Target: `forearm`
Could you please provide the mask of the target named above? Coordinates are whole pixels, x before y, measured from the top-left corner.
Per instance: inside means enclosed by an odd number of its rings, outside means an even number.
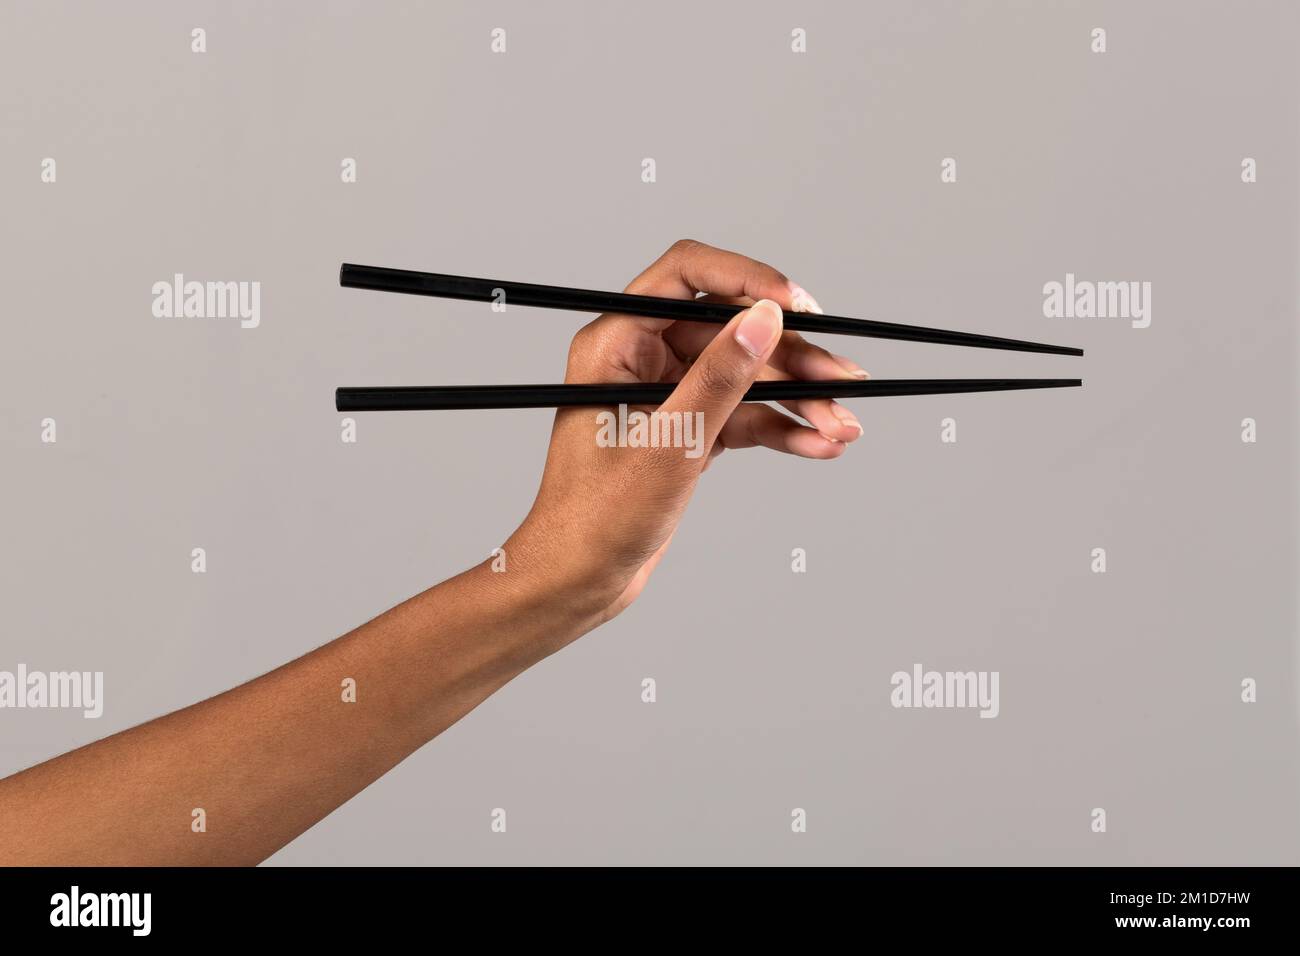
[[[350,633],[258,679],[203,702],[87,746],[0,781],[0,864],[252,864],[264,859],[397,764],[531,664],[574,639],[597,622],[596,614],[568,589],[553,587],[541,573],[494,573],[486,563],[418,595]],[[205,833],[192,830],[193,810],[204,810]],[[355,680],[355,702],[345,701],[343,683]]]

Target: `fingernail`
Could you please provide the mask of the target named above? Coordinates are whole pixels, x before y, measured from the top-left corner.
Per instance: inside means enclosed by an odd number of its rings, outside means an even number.
[[[819,314],[825,314],[816,299],[800,286],[790,282],[790,288],[792,303],[792,311]]]
[[[750,307],[736,328],[734,334],[736,341],[754,357],[763,357],[780,333],[782,326],[782,311],[778,305],[770,300],[764,299]]]
[[[834,415],[844,426],[854,428],[861,434],[864,430],[860,423],[854,414],[845,407],[836,402],[832,401],[831,405],[831,409]]]
[[[856,377],[864,380],[870,378],[870,374],[851,359],[837,354],[832,354],[832,358],[846,371]]]

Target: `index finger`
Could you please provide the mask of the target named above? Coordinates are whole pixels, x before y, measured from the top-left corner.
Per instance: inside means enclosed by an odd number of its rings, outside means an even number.
[[[803,290],[777,269],[755,259],[689,239],[676,242],[654,263],[633,280],[626,288],[627,293],[687,299],[701,292],[725,297],[746,297],[754,301],[765,299],[773,300],[783,309],[797,311],[796,299],[810,299]],[[670,320],[650,320],[658,323],[657,328],[666,327]]]

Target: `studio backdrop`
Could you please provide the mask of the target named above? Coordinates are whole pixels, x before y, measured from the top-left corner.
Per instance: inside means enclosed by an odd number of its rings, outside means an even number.
[[[341,289],[342,261],[618,291],[675,240],[690,237],[772,263],[813,293],[827,312],[1078,346],[1083,358],[812,336],[884,378],[1079,377],[1082,388],[850,400],[866,434],[835,463],[740,450],[711,466],[648,590],[626,614],[535,667],[270,860],[291,864],[1300,864],[1300,729],[1297,722],[1298,11],[1291,3],[663,3],[4,3],[0,8],[0,253],[5,269],[0,359],[0,670],[99,674],[101,690],[86,706],[0,708],[0,776],[219,692],[331,640],[406,597],[487,558],[530,508],[554,416],[548,409],[342,414],[333,407],[336,386],[560,382],[570,336],[589,316]],[[221,288],[215,308],[186,309],[188,284]]]

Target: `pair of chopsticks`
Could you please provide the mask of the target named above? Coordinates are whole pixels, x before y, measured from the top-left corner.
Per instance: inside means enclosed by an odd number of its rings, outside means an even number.
[[[404,270],[343,263],[339,274],[342,287],[490,302],[503,298],[507,304],[595,313],[615,313],[724,325],[746,306],[617,293]],[[335,390],[337,411],[432,410],[662,404],[676,387],[675,383],[454,386],[342,387]],[[754,383],[742,400],[756,402],[804,399],[939,394],[1081,386],[1081,379],[898,379],[890,380],[763,381]],[[1083,356],[1081,349],[971,333],[852,318],[785,311],[783,328],[804,332],[818,332],[993,349]]]

